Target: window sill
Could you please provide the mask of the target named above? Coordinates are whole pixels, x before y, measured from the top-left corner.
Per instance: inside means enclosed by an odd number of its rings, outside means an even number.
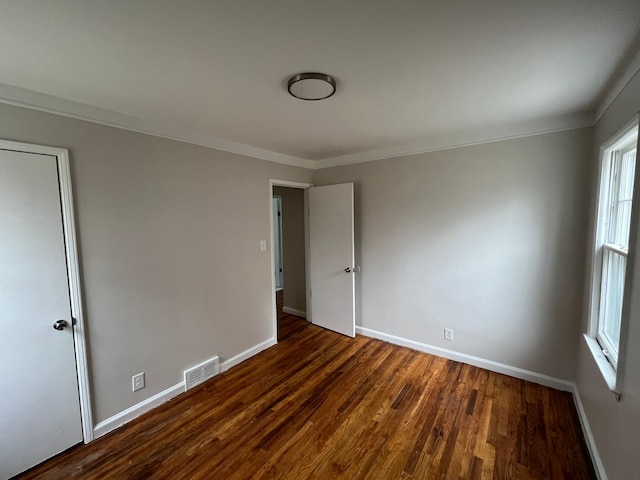
[[[617,377],[616,372],[603,353],[601,347],[595,339],[585,334],[584,335],[585,341],[610,391],[615,395],[617,400],[620,400],[621,393],[617,387]]]

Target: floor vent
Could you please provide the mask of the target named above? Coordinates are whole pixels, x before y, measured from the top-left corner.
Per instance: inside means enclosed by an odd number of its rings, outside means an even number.
[[[184,371],[184,375],[185,391],[189,390],[194,387],[219,374],[219,358],[216,356],[188,370]]]

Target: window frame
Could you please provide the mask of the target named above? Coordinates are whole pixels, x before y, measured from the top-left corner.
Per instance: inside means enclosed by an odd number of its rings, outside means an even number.
[[[620,386],[624,364],[631,292],[631,280],[633,275],[634,255],[637,237],[638,211],[638,202],[640,193],[640,169],[638,163],[638,115],[615,135],[600,147],[597,192],[597,198],[591,255],[591,272],[588,327],[584,338],[610,390],[620,399],[621,393]],[[610,226],[605,222],[609,217],[613,218],[610,205],[612,185],[610,164],[613,152],[621,150],[620,156],[636,147],[636,166],[634,174],[633,199],[630,218],[628,250],[607,242]],[[606,280],[603,275],[604,269],[604,262],[608,252],[620,255],[626,258],[620,327],[620,335],[617,360],[608,353],[610,347],[600,334],[601,317],[600,306],[605,294]],[[631,141],[631,147],[619,147]]]

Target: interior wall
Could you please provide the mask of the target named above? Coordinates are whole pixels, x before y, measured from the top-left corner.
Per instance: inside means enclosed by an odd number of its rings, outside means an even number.
[[[313,183],[320,185],[344,182],[355,182],[356,262],[363,268],[357,277],[357,324],[377,331],[568,380],[574,379],[582,300],[588,207],[592,129],[587,128],[320,170],[314,173]],[[454,329],[454,342],[444,341],[443,328]]]
[[[281,196],[282,202],[282,225],[283,259],[284,289],[284,307],[306,313],[306,289],[305,266],[305,239],[304,206],[304,189],[275,186],[273,190],[273,194]]]
[[[577,385],[587,418],[601,459],[609,479],[627,479],[636,478],[640,469],[640,457],[638,453],[638,445],[640,441],[640,350],[638,346],[640,342],[640,251],[636,250],[631,290],[631,300],[624,375],[622,382],[622,398],[618,403],[607,386],[591,354],[584,341],[580,339],[578,360]],[[638,72],[597,123],[595,129],[595,147],[592,155],[594,172],[599,162],[599,146],[612,137],[640,111],[640,72]],[[591,218],[595,217],[597,198],[597,178],[594,174],[591,193]],[[588,325],[588,299],[585,299],[581,332],[586,334]],[[594,226],[592,221],[589,237],[591,241]],[[640,242],[635,246],[640,250]],[[588,251],[593,246],[589,242]]]
[[[87,328],[95,422],[98,423],[182,381],[183,370],[217,354],[223,361],[271,338],[273,331],[270,253],[260,251],[259,240],[269,240],[269,177],[309,183],[310,171],[18,107],[0,104],[0,139],[68,148],[70,154]],[[146,371],[146,388],[135,393],[131,392],[131,375]]]

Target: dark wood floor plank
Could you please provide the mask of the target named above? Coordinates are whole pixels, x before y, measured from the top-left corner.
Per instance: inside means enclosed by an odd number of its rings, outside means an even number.
[[[365,337],[348,338],[319,328],[297,317],[282,315],[281,343],[87,445],[78,446],[26,473],[20,479],[235,479],[422,479],[595,479],[570,394]]]

